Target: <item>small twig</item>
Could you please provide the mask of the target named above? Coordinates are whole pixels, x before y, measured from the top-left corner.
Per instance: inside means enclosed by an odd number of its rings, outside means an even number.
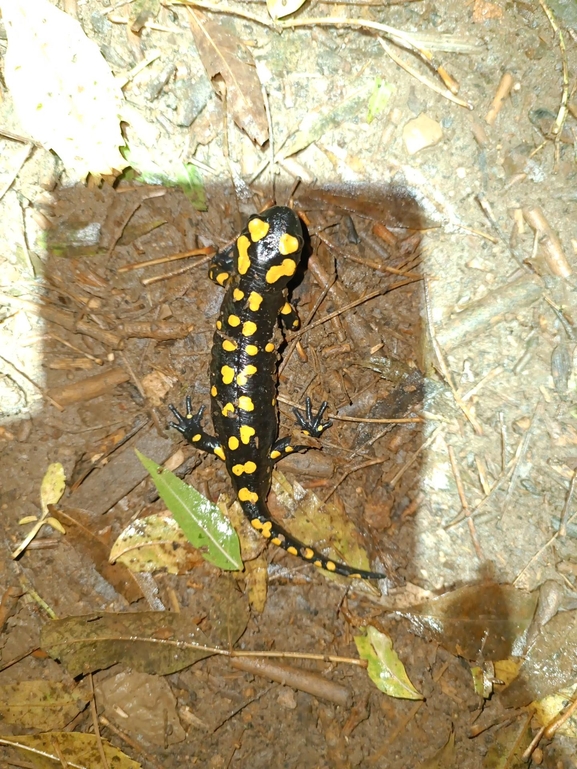
[[[0,354],[0,359],[11,366],[15,371],[25,379],[39,391],[42,395],[45,398],[60,411],[63,412],[64,410],[63,406],[55,400],[39,385],[32,379],[23,371],[18,368],[15,364],[1,355]]]
[[[510,73],[506,72],[502,77],[494,97],[490,108],[485,119],[487,123],[492,126],[495,122],[498,115],[506,99],[509,95],[512,89],[514,83],[514,79]]]
[[[106,727],[114,734],[131,747],[147,760],[150,764],[158,769],[164,769],[161,765],[157,763],[153,756],[146,752],[146,750],[128,734],[121,730],[113,724],[104,716],[99,716],[99,723]]]
[[[91,696],[90,701],[90,708],[93,728],[103,769],[110,769],[109,763],[105,753],[98,722],[98,715],[96,706],[95,697],[93,674],[89,672],[89,680]]]
[[[209,255],[191,265],[187,265],[187,266],[175,271],[161,275],[148,278],[141,279],[142,286],[146,286],[184,274],[208,262],[212,259],[212,255]]]
[[[414,283],[423,279],[419,276],[420,278],[403,280],[381,289],[376,290],[349,303],[337,310],[321,318],[315,322],[295,333],[292,338],[299,337],[316,327],[321,325],[342,314],[358,306],[379,296],[382,296],[396,289]]]
[[[424,278],[423,283],[427,322],[432,345],[439,365],[439,369],[452,392],[456,403],[470,422],[477,435],[483,435],[483,429],[469,408],[459,394],[453,382],[451,374],[445,362],[441,348],[437,340],[434,328],[428,283]]]
[[[467,501],[458,465],[456,459],[454,450],[452,445],[448,445],[448,452],[458,492],[462,507],[462,512],[467,520],[472,541],[478,558],[482,564],[485,560],[477,535],[474,523],[471,517],[471,511]]]
[[[567,108],[569,97],[569,76],[566,49],[562,31],[557,24],[554,15],[545,0],[539,0],[541,6],[558,38],[562,61],[563,77],[563,90],[561,102],[557,117],[554,125],[550,132],[559,142],[559,136],[563,128],[567,115]]]
[[[415,461],[422,452],[431,445],[438,436],[443,433],[447,426],[442,424],[437,427],[429,437],[421,445],[416,451],[411,454],[405,463],[387,484],[390,488],[394,488],[402,476]]]
[[[431,90],[437,93],[453,103],[471,110],[475,109],[472,103],[465,101],[459,98],[449,89],[442,88],[437,84],[420,74],[416,69],[406,62],[388,45],[387,45],[383,39],[379,37],[377,39],[389,57],[409,74]]]
[[[212,256],[215,252],[215,249],[211,246],[206,246],[208,247],[199,248],[184,252],[163,257],[152,259],[121,266],[117,271],[118,273],[122,273],[138,269],[145,268],[161,264],[173,262],[193,256],[204,256],[208,255]],[[207,260],[203,260],[202,263]]]
[[[528,450],[538,412],[542,405],[542,400],[540,396],[533,411],[530,424],[523,438],[520,443],[513,462],[513,466],[509,486],[506,493],[505,498],[501,506],[502,516],[506,514],[506,508],[517,479],[521,463]]]
[[[577,480],[577,468],[573,473],[564,506],[560,521],[560,525],[558,533],[560,537],[565,537],[567,533],[567,520]]]

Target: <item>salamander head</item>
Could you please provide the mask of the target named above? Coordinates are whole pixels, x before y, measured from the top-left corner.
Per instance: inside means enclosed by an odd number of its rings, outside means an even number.
[[[260,213],[251,216],[244,231],[237,240],[238,258],[238,273],[243,276],[247,274],[258,281],[264,287],[277,291],[285,287],[295,273],[301,257],[303,243],[302,228],[299,218],[291,208],[279,206],[274,206]]]

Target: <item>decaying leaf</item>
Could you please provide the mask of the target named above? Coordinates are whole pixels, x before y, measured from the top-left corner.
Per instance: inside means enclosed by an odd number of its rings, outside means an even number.
[[[260,81],[250,51],[242,45],[230,24],[223,21],[206,21],[197,14],[191,12],[190,24],[195,43],[204,66],[217,94],[226,99],[227,109],[237,125],[258,145],[262,146],[268,139],[268,128]]]
[[[527,767],[527,761],[523,759],[523,754],[531,741],[530,718],[516,720],[498,730],[483,760],[483,769],[521,769]]]
[[[455,733],[452,731],[446,743],[435,755],[418,765],[417,769],[453,769],[455,766]]]
[[[543,627],[537,639],[528,651],[517,677],[498,697],[505,707],[522,707],[535,700],[540,700],[559,691],[575,681],[575,661],[577,657],[577,610],[558,613]]]
[[[136,670],[152,674],[165,675],[178,671],[212,654],[212,646],[203,632],[186,615],[166,612],[108,613],[103,612],[51,621],[42,627],[41,646],[52,657],[61,661],[73,677],[121,663]]]
[[[119,112],[123,97],[121,90],[95,42],[87,38],[78,21],[47,0],[0,0],[0,6],[8,37],[8,48],[5,59],[5,78],[24,132],[48,149],[52,149],[61,159],[72,181],[83,181],[87,174],[106,175],[122,170],[127,165],[119,150],[123,143],[119,121]]]
[[[250,616],[246,597],[239,589],[232,575],[223,575],[212,587],[210,593],[211,600],[208,619],[211,627],[211,636],[226,648],[231,648],[235,645],[246,629]]]
[[[23,727],[43,731],[63,728],[83,709],[90,699],[90,694],[86,686],[82,684],[71,687],[62,682],[42,680],[26,680],[0,686],[0,715],[3,721]]]
[[[355,636],[355,642],[360,658],[368,661],[368,674],[375,685],[382,691],[392,697],[415,700],[420,700],[424,697],[415,689],[408,677],[403,665],[394,649],[390,637],[369,625],[366,636]]]
[[[283,517],[282,523],[296,538],[313,546],[317,543],[331,546],[327,554],[332,558],[363,570],[370,570],[371,566],[366,552],[361,543],[361,538],[353,523],[342,508],[334,502],[323,503],[311,490],[306,490],[295,481],[291,484],[280,471],[274,470],[272,484],[273,498],[269,500],[271,505],[275,505],[275,496],[278,501],[278,515]],[[323,570],[321,572],[326,578],[337,581],[347,579]],[[320,547],[326,553],[327,547]]]
[[[536,608],[537,596],[507,585],[490,584],[464,587],[439,596],[399,614],[409,620],[415,632],[428,639],[434,639],[452,653],[475,661],[481,654],[485,660],[499,660],[522,653],[525,638]]]
[[[98,739],[96,735],[77,732],[49,732],[41,734],[33,734],[3,737],[3,742],[8,743],[18,750],[23,759],[39,769],[58,769],[64,765],[62,759],[65,755],[68,766],[83,767],[83,769],[102,769],[102,761]],[[109,765],[115,769],[140,769],[141,764],[129,758],[125,753],[102,740],[102,746]]]
[[[181,574],[191,570],[201,559],[190,543],[180,526],[168,512],[148,516],[131,522],[118,537],[111,549],[109,559],[111,563],[120,562],[134,572],[152,572],[163,570],[171,574]]]

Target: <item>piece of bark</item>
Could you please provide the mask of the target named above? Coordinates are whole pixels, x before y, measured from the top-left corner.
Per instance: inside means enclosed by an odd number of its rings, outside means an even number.
[[[120,367],[114,367],[90,377],[83,379],[71,384],[60,387],[51,388],[48,394],[54,400],[62,406],[66,406],[75,403],[91,400],[110,391],[119,384],[129,381],[130,376],[126,370]]]
[[[81,486],[66,500],[68,504],[88,511],[95,516],[104,514],[149,475],[135,454],[135,448],[148,457],[161,464],[169,457],[174,448],[174,442],[171,438],[160,436],[153,426],[140,432],[136,440],[126,445],[123,449],[113,456],[105,466],[95,469]]]

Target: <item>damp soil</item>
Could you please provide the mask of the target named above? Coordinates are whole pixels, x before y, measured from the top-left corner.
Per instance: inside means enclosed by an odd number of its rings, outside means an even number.
[[[123,661],[92,676],[102,736],[144,766],[415,768],[445,750],[437,766],[481,767],[502,726],[527,716],[523,710],[505,710],[474,690],[470,663],[485,664],[482,647],[474,660],[393,612],[455,588],[499,583],[530,592],[554,582],[562,608],[570,608],[577,575],[573,488],[577,466],[577,416],[574,378],[576,218],[575,21],[553,6],[566,39],[569,105],[559,141],[554,126],[563,98],[563,61],[556,35],[540,4],[422,3],[304,8],[298,18],[339,14],[440,37],[444,32],[480,47],[464,54],[436,53],[472,110],[444,98],[391,61],[373,34],[356,28],[316,26],[277,31],[231,13],[206,15],[251,49],[267,93],[275,145],[282,146],[307,114],[380,80],[392,86],[388,103],[368,121],[368,97],[354,115],[331,114],[320,134],[302,152],[255,175],[270,155],[246,138],[209,85],[182,6],[165,7],[136,35],[103,3],[80,5],[78,17],[115,72],[126,71],[155,48],[161,54],[124,92],[150,127],[162,134],[162,153],[205,163],[206,211],[198,211],[184,191],[115,178],[68,187],[54,155],[37,147],[1,199],[3,217],[0,468],[2,519],[1,588],[17,598],[3,616],[2,666],[0,685],[39,679],[73,683],[63,666],[41,651],[41,630],[52,619],[102,612],[179,612],[207,632],[219,629],[223,647],[244,628],[235,648],[256,651],[288,651],[358,659],[354,638],[368,623],[387,633],[421,701],[391,697],[379,691],[359,665],[309,660],[279,660],[344,686],[346,703],[311,694],[215,655],[164,677],[132,672]],[[389,584],[370,588],[332,579],[279,549],[250,543],[253,566],[231,578],[190,551],[178,574],[111,575],[104,566],[112,544],[129,523],[166,509],[133,449],[170,468],[213,501],[232,491],[222,463],[197,452],[169,428],[168,404],[209,406],[209,352],[223,291],[207,278],[207,251],[231,243],[248,215],[273,201],[293,204],[308,225],[306,262],[290,289],[305,331],[280,344],[279,434],[294,431],[293,406],[328,401],[334,424],[313,450],[278,463],[285,477],[345,511],[372,566],[389,574]],[[39,514],[40,484],[51,462],[63,464],[68,488],[53,512],[67,533],[47,524],[16,561],[10,556],[31,526],[21,519]],[[557,734],[528,765],[575,767],[572,738]],[[88,707],[76,716],[69,729],[92,732],[93,715]],[[440,83],[435,72],[398,49],[427,79]],[[504,74],[512,79],[504,100],[493,102]],[[35,731],[3,721],[2,736]],[[273,494],[269,508],[280,521],[287,514]],[[210,613],[222,603],[236,608],[218,620]],[[8,99],[3,108],[8,126],[18,132]],[[236,9],[266,16],[259,3]],[[166,258],[198,249],[205,252],[170,262]],[[459,619],[478,622],[474,604]],[[410,132],[425,143],[412,153]],[[528,719],[525,737],[539,727]],[[15,755],[0,747],[6,765]],[[197,106],[183,117],[183,103]]]

